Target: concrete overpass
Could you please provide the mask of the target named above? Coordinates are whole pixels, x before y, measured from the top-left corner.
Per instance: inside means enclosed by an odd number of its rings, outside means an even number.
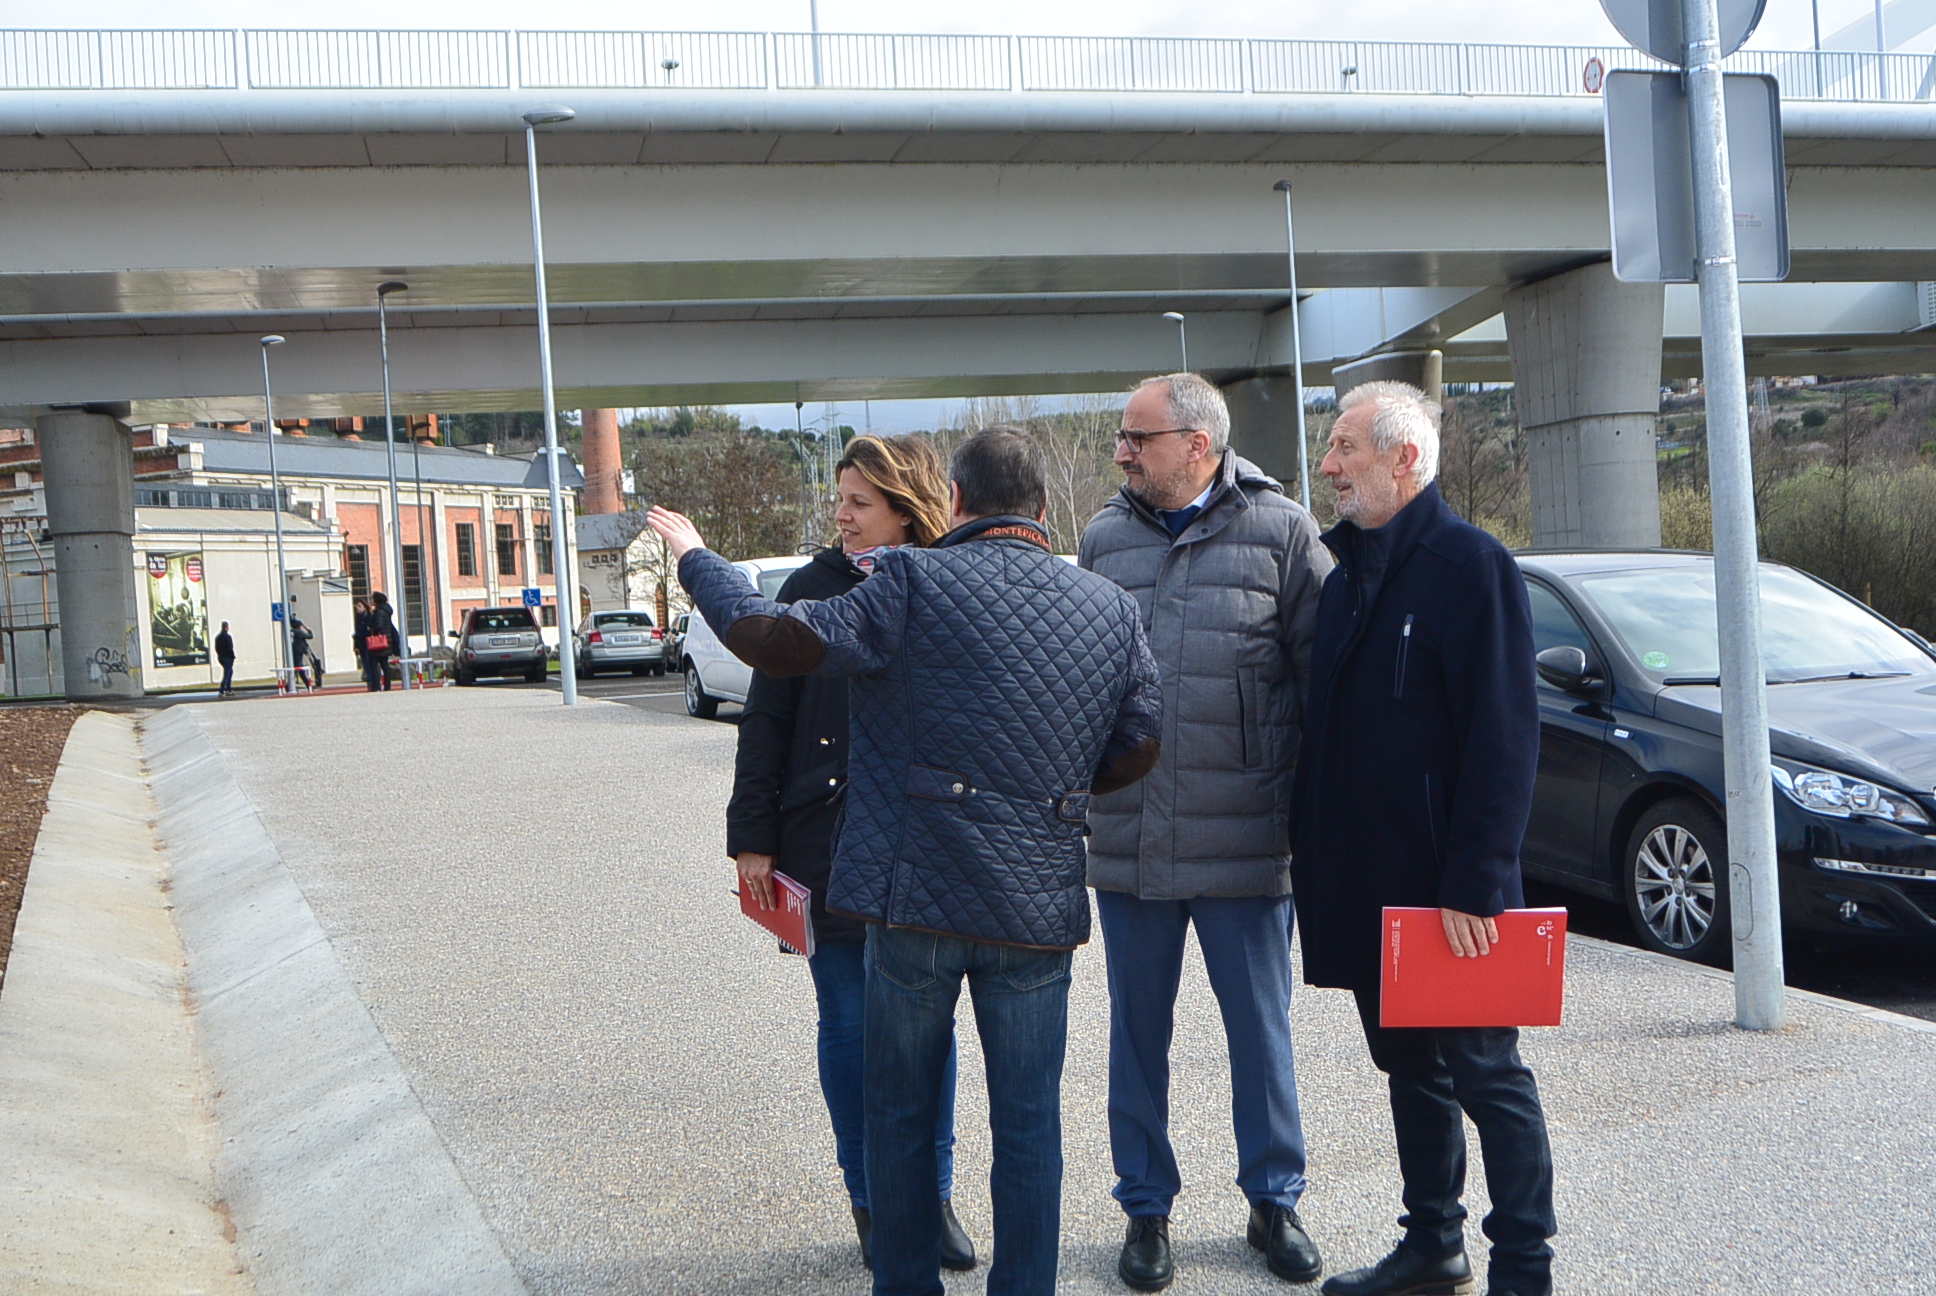
[[[1289,299],[1279,178],[1295,182],[1306,382],[1331,383],[1335,367],[1418,375],[1436,351],[1447,379],[1516,379],[1534,440],[1540,540],[1632,544],[1658,536],[1651,435],[1660,377],[1698,370],[1698,333],[1684,297],[1611,281],[1599,103],[1577,81],[1586,62],[1644,64],[1619,52],[1357,43],[826,37],[817,51],[790,35],[701,43],[693,33],[616,33],[632,44],[583,50],[546,33],[484,33],[458,47],[438,33],[186,33],[165,49],[126,33],[18,62],[1,34],[0,107],[0,411],[127,407],[133,419],[243,418],[259,412],[258,334],[279,331],[278,413],[322,415],[380,410],[373,290],[387,278],[412,285],[392,306],[393,371],[401,410],[532,408],[537,384],[521,111],[544,102],[570,103],[579,118],[542,135],[547,235],[561,402],[590,405],[1106,390],[1176,363],[1169,309],[1188,314],[1192,361],[1232,392],[1241,448],[1276,471],[1289,472]],[[1756,55],[1794,97],[1784,106],[1795,282],[1748,290],[1750,373],[1936,371],[1927,284],[1936,274],[1936,116],[1928,58]]]

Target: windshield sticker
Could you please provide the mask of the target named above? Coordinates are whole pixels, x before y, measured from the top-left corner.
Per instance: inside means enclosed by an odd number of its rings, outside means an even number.
[[[1659,651],[1653,651],[1645,654],[1643,658],[1644,665],[1651,670],[1663,670],[1669,666],[1670,660],[1667,654]]]

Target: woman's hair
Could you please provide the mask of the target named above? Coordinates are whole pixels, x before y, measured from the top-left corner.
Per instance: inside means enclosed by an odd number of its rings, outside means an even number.
[[[834,475],[852,467],[885,496],[890,508],[911,518],[910,541],[926,547],[948,530],[949,494],[941,459],[927,438],[915,435],[886,437],[866,434],[851,439]]]

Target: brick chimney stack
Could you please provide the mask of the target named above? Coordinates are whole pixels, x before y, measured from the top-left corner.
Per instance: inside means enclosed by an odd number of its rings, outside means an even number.
[[[616,409],[586,409],[581,411],[583,471],[586,482],[582,498],[586,514],[605,514],[623,511],[622,466]]]

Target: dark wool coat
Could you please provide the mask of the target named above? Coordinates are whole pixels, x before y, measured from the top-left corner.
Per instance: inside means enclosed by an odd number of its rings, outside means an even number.
[[[825,912],[839,797],[847,781],[849,741],[848,682],[821,677],[778,678],[756,670],[739,727],[735,785],[727,813],[727,855],[754,852],[775,856],[777,870],[812,890],[811,913],[818,942],[855,942],[864,938],[864,924],[851,917]],[[864,578],[838,547],[820,550],[809,563],[790,574],[775,600],[788,605],[802,599],[829,600],[850,590]]]
[[[1495,538],[1455,516],[1432,484],[1385,526],[1369,531],[1345,521],[1322,537],[1339,561],[1323,586],[1313,647],[1308,721],[1293,793],[1293,874],[1307,983],[1376,991],[1380,981],[1381,909],[1386,906],[1443,907],[1486,917],[1524,905],[1518,856],[1532,802],[1540,739],[1530,610],[1524,582],[1514,559]]]
[[[1278,482],[1229,450],[1225,452],[1209,502],[1180,535],[1173,535],[1148,505],[1125,488],[1091,521],[1081,540],[1080,564],[1118,583],[1137,600],[1164,683],[1162,758],[1148,777],[1091,805],[1088,880],[1093,887],[1153,900],[1284,895],[1291,890],[1287,810],[1303,717],[1312,630],[1323,579],[1333,565],[1309,513],[1285,495]]]
[[[704,549],[688,552],[679,563],[679,579],[725,646],[743,661],[776,675],[821,674],[852,679],[849,780],[835,846],[828,907],[863,919],[992,943],[1066,949],[1086,941],[1090,927],[1082,840],[1090,794],[1114,790],[1148,773],[1160,751],[1161,691],[1135,603],[1112,583],[1054,556],[1038,523],[1021,517],[994,517],[968,522],[929,547],[890,550],[865,581],[840,598],[783,605],[764,598],[730,562]]]

